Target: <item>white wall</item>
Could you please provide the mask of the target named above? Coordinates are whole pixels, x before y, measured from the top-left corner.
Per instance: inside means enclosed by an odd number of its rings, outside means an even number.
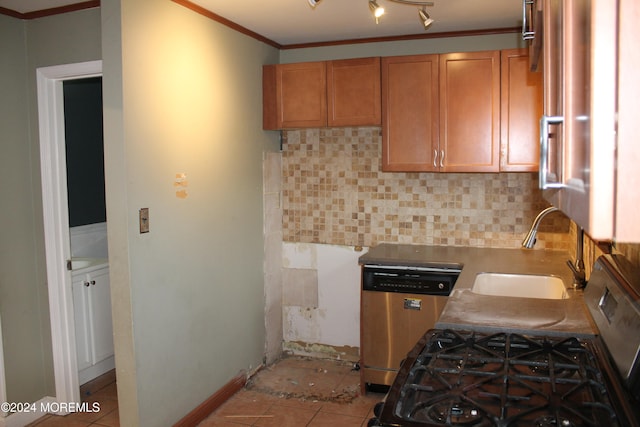
[[[310,345],[305,346],[308,353],[326,352],[328,356],[337,357],[334,350],[344,347],[359,348],[360,300],[360,269],[357,260],[367,250],[357,251],[352,247],[316,244],[283,243],[283,265],[284,269],[283,292],[283,317],[284,339],[289,349],[305,353],[304,349],[290,343],[305,343]]]

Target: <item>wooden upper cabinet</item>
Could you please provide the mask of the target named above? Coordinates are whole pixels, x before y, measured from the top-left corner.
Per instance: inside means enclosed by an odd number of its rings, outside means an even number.
[[[327,127],[326,62],[306,62],[301,63],[270,65],[263,66],[263,128],[270,130],[289,128]]]
[[[327,91],[328,113],[327,122],[328,126],[379,126],[381,122],[380,71],[380,57],[364,58],[327,61]]]
[[[500,158],[500,170],[508,172],[537,172],[539,163],[539,121],[543,113],[543,92],[542,73],[530,72],[528,54],[527,49],[501,50],[501,135]]]
[[[437,171],[439,167],[439,138],[438,55],[419,55],[415,56],[382,57],[382,118],[383,124],[382,171]]]
[[[380,97],[380,58],[361,58],[357,59],[272,65],[263,66],[263,128],[268,130],[302,128],[315,128],[331,126],[379,126],[381,122]]]
[[[481,52],[457,53],[440,55],[440,151],[444,153],[442,172],[499,172],[500,122],[500,51],[485,51]]]

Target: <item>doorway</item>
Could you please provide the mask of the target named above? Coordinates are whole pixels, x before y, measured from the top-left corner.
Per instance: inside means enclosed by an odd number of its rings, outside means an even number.
[[[74,321],[74,310],[71,272],[67,268],[67,261],[72,258],[70,237],[66,159],[64,115],[64,94],[63,85],[65,81],[98,77],[102,76],[102,60],[41,68],[37,69],[37,86],[40,135],[40,151],[46,261],[48,286],[56,398],[57,402],[80,402],[78,367]]]

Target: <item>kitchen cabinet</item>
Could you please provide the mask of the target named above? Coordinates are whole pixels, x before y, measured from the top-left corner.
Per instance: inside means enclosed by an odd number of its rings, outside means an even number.
[[[457,172],[499,172],[500,117],[500,51],[457,53],[437,55],[425,55],[382,58],[383,151],[382,170],[387,171],[419,172],[424,171]]]
[[[500,116],[500,51],[485,51],[483,52],[451,53],[440,56],[440,130],[441,172],[499,172]]]
[[[637,187],[640,182],[637,167],[640,156],[635,140],[637,132],[638,88],[637,78],[627,78],[637,72],[638,58],[634,48],[629,48],[640,35],[636,24],[625,24],[637,6],[627,2],[618,9],[615,3],[604,0],[545,0],[543,4],[543,38],[545,107],[541,130],[540,186],[546,199],[570,217],[595,240],[616,240],[622,242],[640,242],[640,226],[632,213],[640,203]]]
[[[419,55],[415,56],[382,57],[382,171],[436,171],[440,169],[439,126],[439,55]]]
[[[311,62],[288,64],[266,65],[263,69],[263,128],[267,130],[303,128],[380,125],[380,57],[316,62]]]
[[[543,113],[543,88],[542,73],[529,71],[529,52],[525,49],[501,50],[501,114],[500,127],[501,131],[500,144],[500,171],[509,172],[537,172],[539,164],[539,119]]]
[[[331,127],[352,126],[379,126],[381,122],[380,57],[365,58],[327,61],[327,92],[328,110],[327,125]]]
[[[79,382],[82,384],[113,368],[114,362],[113,330],[112,323],[109,272],[108,265],[95,269],[82,269],[72,272],[72,290],[73,298],[77,361],[79,373]]]
[[[301,63],[270,65],[263,66],[263,129],[276,129],[314,127],[325,127],[327,123],[326,80],[326,62],[306,62]]]

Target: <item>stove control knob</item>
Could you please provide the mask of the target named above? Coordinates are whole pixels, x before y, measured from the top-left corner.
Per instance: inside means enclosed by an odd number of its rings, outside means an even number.
[[[376,403],[373,410],[374,414],[376,417],[380,417],[381,414],[383,409],[384,403],[385,402],[380,402]]]

